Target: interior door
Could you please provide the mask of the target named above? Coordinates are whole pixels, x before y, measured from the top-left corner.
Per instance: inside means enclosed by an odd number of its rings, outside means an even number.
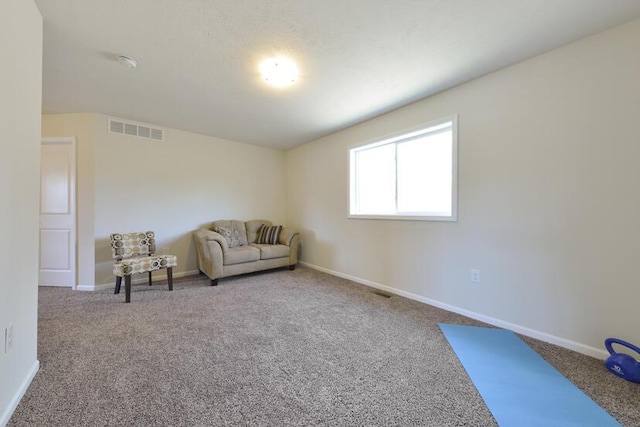
[[[42,140],[41,153],[41,186],[40,209],[40,245],[39,268],[39,286],[59,286],[75,288],[76,284],[76,193],[75,138],[46,138]]]

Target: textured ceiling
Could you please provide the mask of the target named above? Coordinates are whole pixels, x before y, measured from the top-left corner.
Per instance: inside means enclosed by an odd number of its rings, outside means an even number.
[[[286,149],[320,137],[482,75],[640,16],[640,0],[229,0],[35,0],[44,19],[43,113],[97,112],[247,143]],[[285,54],[297,62],[302,76],[294,86],[278,90],[264,84],[257,73],[260,60],[278,54]],[[118,53],[138,59],[138,69],[126,69],[114,59]]]

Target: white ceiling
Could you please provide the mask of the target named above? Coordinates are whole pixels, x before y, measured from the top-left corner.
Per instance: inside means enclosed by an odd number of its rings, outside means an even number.
[[[106,0],[35,0],[44,18],[44,54],[43,113],[96,112],[248,143],[284,149],[305,143],[466,81],[640,16],[640,0]],[[295,86],[278,90],[262,83],[257,68],[261,59],[283,53],[297,62],[302,74]],[[126,69],[114,59],[118,53],[138,59],[138,69]]]

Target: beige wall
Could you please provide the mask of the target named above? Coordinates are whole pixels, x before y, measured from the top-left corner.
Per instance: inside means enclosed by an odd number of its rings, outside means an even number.
[[[0,289],[0,425],[5,425],[38,368],[37,353],[37,297],[39,233],[38,228],[39,196],[41,83],[42,79],[42,19],[32,0],[7,0],[0,2],[0,57],[3,61],[0,69],[0,144],[2,151],[0,158],[1,205],[0,210],[0,269],[2,276]],[[8,353],[4,352],[4,330],[12,324],[14,333],[13,347]]]
[[[409,295],[591,354],[602,356],[603,339],[614,335],[640,344],[636,308],[640,297],[637,268],[639,258],[640,178],[640,55],[636,52],[640,41],[640,19],[484,77],[293,150],[287,153],[287,215],[291,224],[305,230],[302,260],[316,266],[391,288]],[[455,223],[363,220],[347,219],[348,187],[347,150],[351,145],[453,114],[459,113],[459,220]],[[470,284],[470,268],[481,269],[481,284]]]
[[[92,271],[92,284],[111,286],[113,281],[112,268],[113,264],[109,247],[109,233],[152,229],[157,233],[157,248],[178,256],[179,266],[173,271],[176,277],[197,272],[196,256],[191,235],[196,228],[207,225],[216,219],[231,218],[243,219],[264,218],[280,223],[285,222],[285,155],[281,151],[165,128],[165,140],[160,142],[107,132],[107,115],[91,114],[44,115],[44,136],[76,136],[78,140],[78,203],[79,239],[93,246],[87,250],[87,260],[78,260],[85,272]],[[163,273],[157,273],[158,280],[163,277]]]

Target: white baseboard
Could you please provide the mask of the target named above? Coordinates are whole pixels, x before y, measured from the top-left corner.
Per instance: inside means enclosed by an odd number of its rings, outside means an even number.
[[[107,285],[108,284],[94,285],[78,285],[76,288],[77,291],[84,291],[82,292],[89,291],[96,291],[106,289],[109,287],[114,287],[115,285],[115,280],[114,283]]]
[[[9,421],[14,412],[30,385],[33,380],[39,369],[40,364],[38,360],[36,360],[33,365],[27,376],[23,381],[12,400],[10,401],[9,405],[5,410],[0,417],[0,426],[4,427]]]
[[[108,283],[92,285],[78,285],[75,290],[82,291],[96,291],[114,288],[115,286],[115,275],[112,282]],[[173,274],[173,278],[178,278],[200,274],[198,270],[193,270],[191,271],[187,271],[175,273]],[[134,279],[132,279],[132,284],[147,283],[148,279],[147,275],[140,274]],[[166,270],[163,275],[153,275],[153,281],[161,281],[167,279]]]
[[[76,288],[77,291],[97,291],[115,287],[115,281],[114,279],[114,283],[107,284],[91,285],[78,285]]]
[[[346,279],[368,286],[379,289],[414,300],[439,308],[465,316],[491,325],[510,330],[517,333],[549,343],[599,359],[604,360],[608,358],[609,354],[604,350],[528,328],[454,306],[409,292],[401,290],[325,268],[305,262],[299,261],[301,265],[329,274]]]

